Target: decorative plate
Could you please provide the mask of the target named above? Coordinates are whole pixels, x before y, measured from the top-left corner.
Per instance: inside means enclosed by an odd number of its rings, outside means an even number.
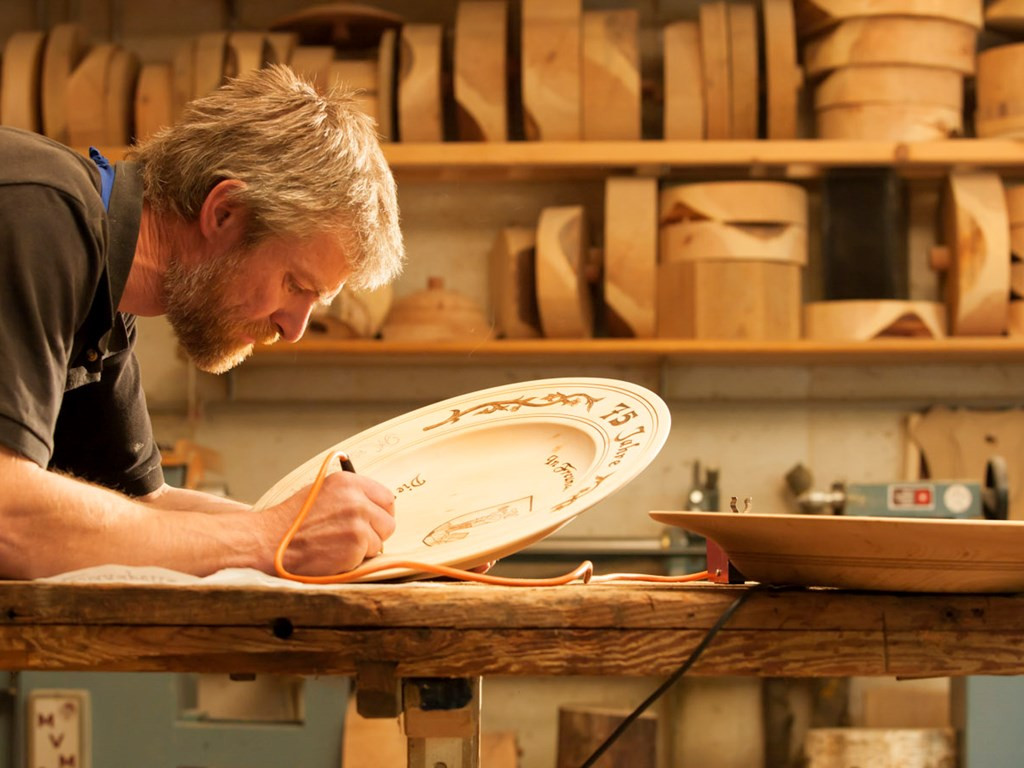
[[[1016,592],[1024,590],[1024,523],[1017,521],[803,515],[656,511],[649,513],[655,520],[701,534],[719,543],[731,561],[748,580],[778,585],[821,586],[873,590],[927,592]]]
[[[258,510],[280,503],[312,482],[331,451],[346,450],[356,470],[395,490],[397,531],[385,543],[383,555],[373,559],[377,564],[404,560],[466,568],[478,566],[516,551],[549,534],[626,484],[652,461],[663,445],[670,429],[670,414],[663,400],[644,388],[627,382],[594,378],[560,378],[525,382],[478,391],[424,407],[357,434],[310,459],[275,484],[254,506]],[[366,581],[415,575],[405,568],[394,568],[371,574]]]

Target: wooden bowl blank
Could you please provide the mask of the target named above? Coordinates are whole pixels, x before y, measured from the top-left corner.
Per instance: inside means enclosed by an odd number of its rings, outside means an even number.
[[[454,48],[454,98],[458,115],[457,121],[459,138],[463,140],[506,141],[508,137],[508,8],[505,0],[482,0],[477,2],[459,2],[456,14]]]
[[[579,140],[582,132],[581,113],[582,7],[581,2],[551,2],[547,0],[521,0],[521,87],[524,126],[523,130],[526,140]]]
[[[1024,33],[1024,0],[993,0],[987,3],[984,12],[984,21],[987,28],[1013,34]]]
[[[805,37],[833,26],[842,21],[857,17],[898,16],[926,19],[935,18],[959,22],[970,26],[977,30],[983,26],[981,1],[975,0],[796,0],[794,5],[798,35]]]
[[[787,223],[807,226],[808,199],[806,190],[801,185],[785,182],[737,181],[680,184],[666,187],[661,191],[659,220],[662,225],[689,219],[702,219],[734,223],[763,223],[768,224]]]
[[[892,300],[837,300],[833,301],[807,302],[804,306],[804,333],[806,338],[818,340],[861,341],[882,337],[903,337],[942,338],[946,336],[946,309],[943,303],[935,302]]]
[[[0,118],[5,125],[38,132],[41,126],[41,90],[43,58],[47,33],[40,31],[24,31],[11,34],[4,45],[2,67],[0,71]]]
[[[856,105],[869,103],[928,104],[943,106],[960,111],[963,107],[964,79],[962,74],[954,70],[908,65],[855,65],[837,69],[826,76],[814,89],[814,102],[816,110],[843,105]]]
[[[444,130],[442,98],[442,61],[443,27],[438,24],[407,24],[402,27],[399,46],[398,101],[398,136],[404,142],[441,142],[444,138]]]
[[[585,268],[586,255],[589,245],[586,215],[582,206],[560,206],[543,209],[538,222],[536,254],[536,289],[543,336],[554,338],[590,338],[593,333],[593,309]]]
[[[705,102],[701,76],[700,40],[698,23],[693,21],[678,21],[667,24],[663,31],[664,75],[664,139],[669,140],[698,140],[705,138]]]
[[[817,110],[815,114],[817,137],[825,139],[896,141],[918,141],[939,140],[962,134],[963,128],[961,110],[939,105],[928,104],[866,103],[842,105]]]
[[[67,84],[71,74],[88,50],[88,32],[81,24],[56,24],[48,34],[43,55],[42,74],[42,120],[43,132],[49,137],[63,143],[69,142],[66,111],[67,103]]]
[[[799,95],[803,80],[803,73],[798,63],[795,22],[791,0],[762,0],[761,6],[763,25],[764,45],[766,105],[766,139],[791,139],[797,137],[798,107]]]
[[[984,138],[999,136],[1015,137],[1024,131],[1024,87],[1018,74],[1024,66],[1024,42],[990,48],[979,53],[977,57],[976,100],[975,122],[977,135]]]
[[[794,224],[732,224],[714,221],[696,221],[690,220],[662,226],[660,233],[660,261],[695,260],[762,260],[806,265],[808,248],[806,227]]]
[[[815,77],[840,67],[858,64],[907,64],[952,69],[966,75],[974,74],[977,30],[969,25],[948,20],[905,17],[864,17],[850,19],[809,40],[804,47],[804,65],[808,76]]]
[[[639,38],[639,11],[633,7],[628,9],[587,11],[583,13],[582,28],[581,105],[582,134],[584,140],[637,140],[641,138],[642,111]]]

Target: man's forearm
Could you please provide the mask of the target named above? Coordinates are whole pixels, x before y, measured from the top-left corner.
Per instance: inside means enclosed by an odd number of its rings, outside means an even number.
[[[159,490],[138,499],[146,505],[165,510],[187,510],[203,512],[234,512],[250,510],[250,506],[229,498],[216,495],[201,491],[174,487],[165,484]]]

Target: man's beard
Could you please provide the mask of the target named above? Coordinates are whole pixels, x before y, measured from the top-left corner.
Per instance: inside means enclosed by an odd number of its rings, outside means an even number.
[[[178,258],[173,258],[164,276],[163,285],[167,316],[185,352],[200,371],[218,374],[225,372],[239,364],[252,353],[253,344],[242,341],[248,337],[260,343],[274,343],[279,335],[269,321],[246,321],[240,304],[228,304],[227,296],[232,285],[236,289],[246,281],[246,253],[237,249],[219,259],[188,267]]]

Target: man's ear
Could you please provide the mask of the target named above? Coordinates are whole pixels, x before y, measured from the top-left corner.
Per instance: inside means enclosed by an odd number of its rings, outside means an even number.
[[[209,192],[199,212],[198,223],[203,237],[210,242],[240,242],[246,231],[247,218],[245,206],[232,197],[233,193],[245,186],[244,182],[236,179],[226,179],[217,183]]]

